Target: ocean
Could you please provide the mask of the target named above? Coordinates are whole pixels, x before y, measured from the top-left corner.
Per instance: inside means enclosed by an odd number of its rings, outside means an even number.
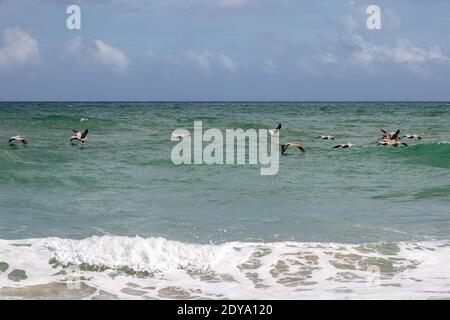
[[[387,298],[450,299],[450,103],[444,102],[93,102],[1,102],[0,110],[0,299],[118,299],[382,299]],[[279,173],[273,176],[261,176],[259,165],[173,165],[170,156],[175,143],[169,137],[178,128],[192,129],[195,121],[202,121],[204,128],[231,128],[254,129],[273,128],[282,123],[280,142],[298,141],[305,147],[305,154],[292,150],[280,158]],[[421,140],[405,140],[409,147],[377,147],[376,142],[381,136],[380,128],[405,134],[419,133]],[[90,140],[81,147],[68,143],[73,129],[83,130],[88,128]],[[28,137],[28,145],[9,146],[7,139],[17,133]],[[333,149],[334,145],[350,142],[361,148]],[[324,134],[335,135],[336,141],[324,141],[317,137]]]

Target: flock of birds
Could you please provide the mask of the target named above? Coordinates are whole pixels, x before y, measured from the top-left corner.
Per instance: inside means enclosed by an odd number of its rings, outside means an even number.
[[[409,146],[406,142],[402,141],[402,138],[406,139],[415,140],[419,140],[423,139],[417,134],[408,134],[401,137],[399,136],[400,130],[395,131],[397,132],[389,132],[383,129],[380,129],[383,134],[383,136],[377,141],[377,145],[397,147],[400,146]],[[305,152],[305,148],[300,143],[293,141],[288,142],[280,145],[281,154],[285,155],[287,151],[290,147],[295,148],[302,152]],[[281,133],[282,124],[281,123],[274,129],[268,129],[269,134],[273,137],[279,137]],[[173,132],[172,135],[172,139],[181,141],[184,138],[190,134],[188,133],[181,133]],[[344,149],[356,147],[362,147],[356,145],[352,143],[346,143],[333,146],[334,149],[342,148]],[[335,140],[335,137],[331,135],[322,135],[317,138],[324,140]]]
[[[400,138],[400,129],[395,132],[389,132],[383,129],[380,129],[383,135],[377,142],[377,146],[381,145],[384,146],[390,146],[397,147],[402,145],[404,146],[408,146],[407,142],[402,141],[402,138],[413,140],[420,140],[422,139],[419,135],[415,134],[408,134]],[[301,151],[301,152],[305,152],[305,148],[298,142],[291,141],[280,146],[282,155],[285,155],[289,147],[293,147]],[[344,144],[339,144],[331,147],[335,149],[339,148],[348,149],[346,148],[361,147],[351,143],[346,143]],[[279,124],[276,129],[269,129],[269,133],[273,136],[279,136],[281,132],[281,124]],[[335,137],[331,135],[322,135],[317,138],[324,140],[335,140]]]
[[[383,136],[378,140],[377,145],[398,147],[399,146],[409,146],[406,142],[402,141],[402,138],[417,140],[423,139],[418,134],[410,134],[400,137],[400,130],[393,132],[389,132],[383,129],[380,129],[383,134]],[[73,134],[70,138],[70,144],[84,143],[87,142],[88,128],[83,133],[77,130],[73,130]],[[281,153],[284,156],[290,147],[295,148],[302,152],[305,152],[305,148],[299,143],[294,141],[290,141],[280,145]],[[27,144],[28,142],[25,136],[17,135],[11,137],[8,144],[13,145],[17,143]],[[268,129],[269,134],[273,137],[280,137],[282,125],[280,124],[274,129]],[[344,144],[339,144],[331,147],[335,149],[339,148],[348,149],[346,148],[361,147],[351,143],[346,143]],[[172,139],[176,139],[181,140],[189,134],[182,134],[173,132],[172,135]],[[322,135],[317,138],[324,140],[335,140],[335,137],[331,135]]]
[[[75,144],[79,142],[84,143],[87,141],[87,136],[89,132],[87,128],[83,133],[77,130],[73,130],[73,133],[70,139],[70,144]],[[9,143],[10,145],[14,145],[17,143],[28,144],[28,141],[26,137],[19,135],[15,135],[17,136],[13,136],[9,139]]]

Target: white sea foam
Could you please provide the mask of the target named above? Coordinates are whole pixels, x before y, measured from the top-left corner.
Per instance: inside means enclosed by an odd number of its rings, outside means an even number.
[[[11,295],[11,288],[29,288],[36,285],[66,283],[74,267],[81,278],[77,281],[93,289],[85,294],[84,298],[94,298],[108,293],[121,298],[192,298],[271,299],[343,299],[414,298],[418,299],[439,298],[450,298],[450,274],[447,269],[450,262],[450,243],[437,241],[411,243],[354,245],[330,243],[301,243],[297,242],[253,243],[233,242],[214,245],[190,244],[158,238],[134,238],[110,236],[103,236],[77,240],[54,238],[13,241],[0,240],[0,260],[9,263],[9,269],[0,274],[0,298],[8,292],[9,297],[20,297],[20,290]],[[14,268],[26,271],[27,279],[15,282],[7,276]]]

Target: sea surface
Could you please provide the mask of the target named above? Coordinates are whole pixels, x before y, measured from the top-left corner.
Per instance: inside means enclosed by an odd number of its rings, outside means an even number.
[[[0,107],[0,264],[0,299],[81,299],[378,299],[383,298],[450,299],[450,102],[347,103],[247,102],[100,103],[86,102],[1,102]],[[280,142],[298,141],[306,148],[304,155],[293,149],[285,156],[280,156],[280,169],[276,176],[260,176],[260,165],[173,165],[170,156],[175,143],[169,137],[178,128],[193,129],[194,121],[203,121],[203,128],[229,128],[256,129],[273,128],[282,123]],[[405,134],[419,133],[423,140],[406,140],[408,147],[380,147],[375,144],[381,136],[380,128]],[[73,129],[83,130],[89,129],[88,142],[79,147],[68,143]],[[8,137],[23,134],[29,141],[27,145],[9,146]],[[355,143],[359,148],[333,149],[334,144]],[[323,134],[335,135],[336,141],[323,141],[317,137]]]

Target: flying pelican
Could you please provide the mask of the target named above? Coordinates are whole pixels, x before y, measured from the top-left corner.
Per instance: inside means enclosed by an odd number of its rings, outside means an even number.
[[[173,141],[176,140],[180,141],[186,137],[191,135],[189,134],[191,133],[187,133],[173,132],[171,136],[171,140]]]
[[[9,139],[9,144],[11,144],[12,145],[14,141],[18,141],[24,143],[22,144],[26,144],[28,143],[25,137],[23,137],[19,135],[15,136],[14,136]]]
[[[274,137],[278,136],[280,135],[281,127],[282,127],[281,123],[279,123],[276,129],[270,129],[268,130],[271,136]]]
[[[400,136],[399,138],[400,130],[398,130],[394,133],[391,132],[389,133],[382,129],[381,130],[384,134],[383,138],[378,141],[377,145],[390,146],[392,146],[397,147],[401,145],[407,146],[409,145],[405,143],[401,141],[401,140]]]
[[[330,135],[322,135],[318,137],[321,139],[324,140],[335,140],[335,137]]]
[[[289,147],[294,147],[301,151],[301,152],[305,152],[305,150],[302,145],[296,142],[289,142],[285,144],[282,144],[281,147],[281,154],[284,155]]]
[[[402,137],[404,138],[416,140],[420,140],[422,139],[419,135],[415,134],[408,134]]]
[[[400,132],[400,130],[398,130],[395,132],[387,132],[387,131],[383,129],[379,129],[382,131],[383,135],[384,136],[380,139],[393,140],[400,140],[400,138],[398,136]]]
[[[350,148],[357,147],[357,146],[351,143],[346,143],[348,144],[340,144],[333,147],[333,148],[337,149],[335,148]]]
[[[87,141],[88,129],[87,129],[82,133],[77,130],[73,130],[74,135],[71,136],[70,142],[72,143],[74,141],[79,141],[83,143]]]

